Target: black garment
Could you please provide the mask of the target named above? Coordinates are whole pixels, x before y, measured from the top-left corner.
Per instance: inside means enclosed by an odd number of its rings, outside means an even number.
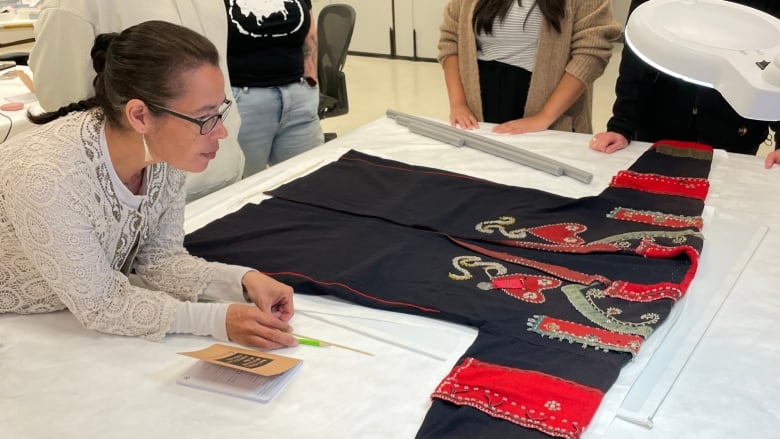
[[[673,139],[704,143],[727,151],[754,155],[769,133],[770,122],[746,119],[737,114],[718,91],[683,81],[660,72],[639,59],[626,44],[623,49],[616,86],[616,100],[613,107],[613,115],[607,123],[607,130],[622,134],[628,140],[655,142],[662,139]],[[780,2],[776,0],[741,0],[733,2],[756,8],[780,18]],[[629,14],[637,7],[648,0],[631,0]],[[774,121],[771,126],[776,130],[780,126]]]
[[[482,103],[483,118],[485,122],[494,123],[502,123],[523,117],[532,73],[522,68],[497,61],[488,61],[478,60],[481,99]]]
[[[224,0],[227,11],[228,28],[227,61],[231,85],[238,87],[267,87],[284,85],[298,81],[303,76],[304,68],[303,46],[311,25],[311,0],[279,0],[272,2],[261,0]]]
[[[679,219],[701,215],[703,199],[670,194],[679,177],[693,177],[682,186],[700,185],[709,172],[711,151],[681,149],[686,153],[671,155],[660,146],[645,153],[630,170],[656,183],[639,192],[616,181],[598,196],[572,199],[531,189],[508,186],[445,171],[386,160],[351,151],[336,162],[273,191],[274,198],[240,209],[187,236],[184,244],[192,254],[206,259],[254,267],[293,287],[297,293],[330,294],[368,306],[443,319],[480,328],[478,338],[458,362],[457,370],[477,362],[483,372],[498,368],[503,374],[489,375],[485,385],[497,387],[515,379],[519,384],[542,383],[536,392],[520,394],[520,404],[535,398],[542,401],[529,411],[487,396],[471,403],[459,400],[465,394],[451,385],[461,372],[452,372],[434,392],[434,402],[417,436],[422,437],[462,437],[468,430],[481,438],[540,438],[552,433],[557,421],[540,417],[540,410],[556,414],[552,419],[581,415],[578,425],[565,424],[566,437],[577,437],[593,413],[580,414],[583,405],[598,404],[642,340],[667,317],[675,301],[646,294],[641,301],[619,292],[608,293],[612,285],[652,286],[653,291],[683,289],[691,279],[703,241],[698,227],[670,226],[662,217]],[[649,222],[616,219],[611,213],[617,208],[654,214]],[[579,325],[580,330],[558,332],[538,323],[547,317],[561,324]],[[495,218],[512,217],[516,222],[502,234],[494,233]],[[612,335],[638,343],[634,347],[608,341]],[[584,400],[565,400],[576,390],[591,396]],[[500,283],[509,279],[519,282],[520,287]],[[520,413],[511,420],[498,413]],[[646,252],[650,247],[669,254]],[[687,247],[689,253],[670,252]]]

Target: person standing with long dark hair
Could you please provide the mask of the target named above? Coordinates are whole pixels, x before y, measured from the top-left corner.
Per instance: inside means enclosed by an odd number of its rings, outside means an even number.
[[[446,7],[442,25],[438,57],[443,66],[450,104],[450,123],[468,129],[476,128],[479,121],[499,123],[493,130],[498,133],[516,134],[551,129],[590,133],[592,129],[592,84],[603,72],[612,54],[612,41],[620,35],[620,25],[612,19],[609,0],[451,0]]]

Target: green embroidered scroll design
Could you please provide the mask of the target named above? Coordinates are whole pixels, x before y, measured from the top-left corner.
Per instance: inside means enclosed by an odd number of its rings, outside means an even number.
[[[617,308],[611,307],[606,310],[601,309],[593,300],[595,298],[601,298],[605,297],[603,291],[599,288],[582,285],[570,284],[562,287],[561,289],[566,296],[568,300],[575,308],[581,314],[596,325],[611,331],[623,334],[628,334],[639,335],[645,337],[649,336],[654,330],[651,325],[658,323],[661,317],[654,313],[648,313],[641,316],[644,320],[643,322],[627,322],[619,320],[613,316],[621,314],[621,310]]]

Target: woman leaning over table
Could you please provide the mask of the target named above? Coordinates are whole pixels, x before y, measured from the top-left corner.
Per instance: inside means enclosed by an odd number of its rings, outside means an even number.
[[[168,333],[191,333],[266,348],[296,345],[287,323],[293,314],[292,288],[248,268],[207,262],[189,255],[183,247],[184,172],[202,172],[217,153],[219,140],[228,134],[222,122],[229,108],[216,47],[202,35],[181,26],[161,21],[150,21],[133,26],[120,33],[98,35],[91,53],[96,73],[94,97],[30,118],[41,126],[13,138],[0,151],[0,313],[44,313],[68,308],[84,327],[107,333],[161,340]],[[196,303],[199,298],[237,302],[252,301],[255,305],[232,303]]]
[[[478,128],[478,121],[498,123],[493,132],[515,134],[550,129],[590,133],[592,129],[592,84],[603,72],[611,56],[613,40],[620,35],[620,25],[613,20],[609,0],[450,0],[445,10],[439,45],[439,59],[443,66],[450,105],[450,123],[468,129]]]

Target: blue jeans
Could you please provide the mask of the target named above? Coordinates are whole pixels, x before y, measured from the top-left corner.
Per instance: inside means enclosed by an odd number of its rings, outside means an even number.
[[[242,124],[237,138],[246,158],[243,177],[247,177],[270,166],[313,148],[323,143],[323,135],[318,116],[319,92],[318,86],[310,86],[303,78],[300,81],[281,86],[267,87],[232,87]]]

